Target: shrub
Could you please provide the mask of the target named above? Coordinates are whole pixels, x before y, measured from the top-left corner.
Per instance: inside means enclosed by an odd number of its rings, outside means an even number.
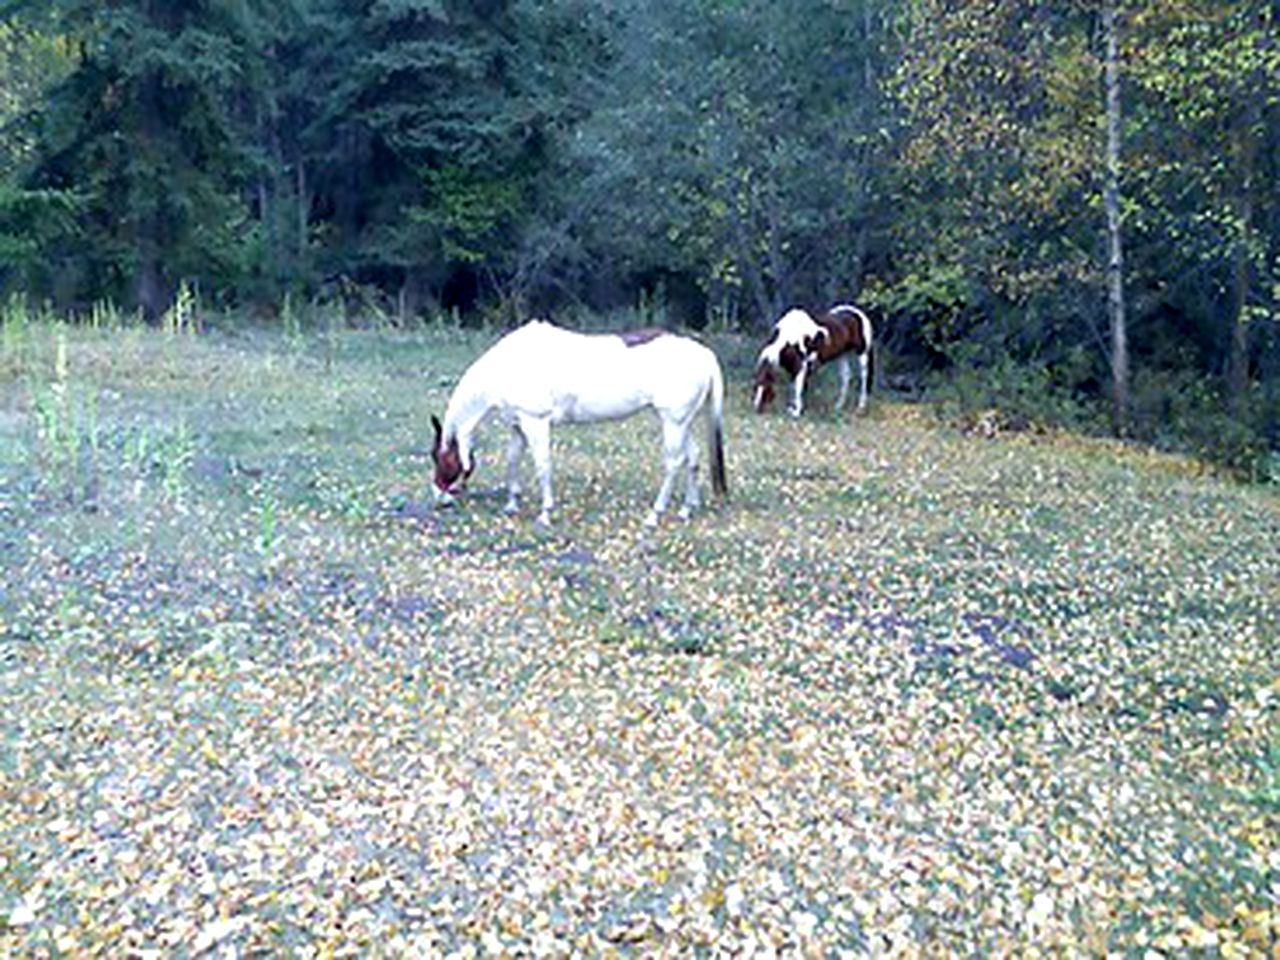
[[[1133,429],[1135,438],[1166,449],[1183,451],[1228,470],[1244,480],[1276,482],[1277,451],[1267,442],[1265,427],[1267,414],[1264,394],[1258,389],[1249,394],[1236,412],[1230,410],[1219,388],[1201,374],[1188,370],[1140,370],[1134,377],[1132,396]]]
[[[948,420],[970,423],[977,418],[989,418],[994,412],[1005,427],[1064,427],[1080,430],[1096,430],[1102,425],[1102,414],[1096,403],[1086,400],[1080,388],[1084,367],[1074,355],[1060,365],[1022,363],[1006,355],[979,363],[981,348],[971,344],[953,344],[948,351],[953,366],[933,379],[933,394],[939,405],[939,412]]]

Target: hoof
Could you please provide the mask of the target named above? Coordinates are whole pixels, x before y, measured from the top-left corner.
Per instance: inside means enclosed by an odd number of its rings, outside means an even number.
[[[652,529],[657,527],[659,522],[659,514],[654,511],[650,511],[645,517],[643,521],[643,525],[645,528]]]

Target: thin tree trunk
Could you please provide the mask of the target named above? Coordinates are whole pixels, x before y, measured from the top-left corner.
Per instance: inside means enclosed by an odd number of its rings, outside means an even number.
[[[872,97],[877,90],[874,64],[872,59],[874,28],[872,5],[866,2],[863,6],[863,20],[862,24],[863,34],[863,89],[861,93],[863,97]]]
[[[266,245],[266,267],[273,281],[280,275],[279,266],[280,260],[278,252],[277,232],[270,190],[264,173],[258,178],[257,186],[259,222],[265,227]]]
[[[137,305],[147,323],[155,323],[167,307],[161,251],[166,248],[162,219],[165,215],[161,204],[155,203],[135,221],[133,238],[136,248],[134,295]],[[141,142],[141,153],[151,155],[159,138],[159,78],[153,74],[142,79],[139,94],[142,111],[139,133]]]
[[[308,188],[305,170],[305,161],[300,150],[296,165],[297,241],[297,248],[296,253],[297,263],[295,272],[300,279],[306,268],[308,234],[309,204]]]
[[[139,254],[135,277],[134,297],[145,321],[151,325],[160,319],[166,306],[160,267],[150,229],[149,217],[139,237]]]
[[[1228,393],[1230,408],[1235,413],[1241,412],[1248,389],[1249,371],[1247,310],[1250,288],[1250,266],[1248,248],[1249,224],[1252,219],[1252,200],[1246,195],[1240,199],[1239,215],[1241,236],[1237,240],[1233,254],[1232,309],[1228,364]]]
[[[855,232],[854,241],[853,274],[848,280],[848,287],[847,296],[857,300],[861,298],[862,287],[866,271],[866,262],[869,245],[869,236],[870,232],[869,217],[864,213]],[[864,199],[867,193],[864,188],[863,192]],[[865,211],[865,198],[862,206]]]
[[[794,299],[791,291],[790,274],[783,251],[780,204],[776,184],[772,183],[766,186],[765,209],[767,220],[769,271],[773,281],[772,286],[771,311],[774,320],[781,313],[782,309]]]
[[[854,237],[852,276],[847,279],[848,291],[843,295],[860,300],[865,273],[870,237],[871,180],[874,156],[873,140],[869,139],[858,147],[857,173],[858,179],[857,202],[860,218]],[[873,4],[867,3],[863,5],[862,33],[862,76],[863,87],[858,93],[859,102],[863,103],[866,114],[863,122],[866,129],[875,129],[878,125],[876,117],[879,110],[877,95],[879,91],[874,57],[876,50]]]
[[[1252,238],[1254,214],[1255,136],[1261,122],[1260,101],[1262,80],[1256,76],[1243,113],[1235,132],[1235,152],[1239,170],[1240,184],[1237,195],[1236,210],[1239,231],[1232,254],[1233,260],[1232,309],[1228,366],[1228,398],[1232,412],[1238,414],[1242,412],[1249,384],[1248,316],[1247,312],[1251,283],[1250,242]]]
[[[287,195],[285,165],[279,130],[280,119],[274,95],[269,95],[263,122],[265,127],[264,136],[270,145],[271,155],[271,170],[263,173],[259,181],[260,201],[260,214],[266,227],[268,265],[271,273],[270,279],[273,289],[279,293],[275,286],[285,277],[289,256],[288,252],[287,223],[284,213],[284,199]]]
[[[765,287],[764,279],[752,255],[747,229],[734,205],[735,199],[730,195],[727,199],[730,220],[738,253],[737,260],[745,282],[751,294],[757,310],[757,322],[752,326],[760,328],[766,328],[774,323],[777,318]]]
[[[1116,431],[1122,435],[1128,433],[1130,416],[1129,403],[1129,363],[1124,288],[1122,229],[1120,203],[1121,111],[1118,41],[1115,3],[1111,0],[1104,5],[1102,14],[1105,46],[1104,74],[1106,113],[1106,162],[1104,200],[1107,222],[1108,248],[1106,270],[1109,316],[1111,331],[1111,357],[1113,416]]]

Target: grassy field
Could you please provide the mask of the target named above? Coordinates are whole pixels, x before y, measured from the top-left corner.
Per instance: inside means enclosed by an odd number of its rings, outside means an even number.
[[[559,430],[554,439],[559,515],[549,532],[501,513],[502,431],[484,432],[471,495],[453,510],[433,511],[427,491],[429,424],[461,370],[495,335],[475,332],[190,335],[133,329],[77,330],[8,317],[0,342],[0,954],[482,955],[888,955],[1179,954],[1280,956],[1280,495],[1204,477],[1185,463],[1101,442],[1024,434],[980,439],[937,424],[926,410],[874,397],[869,418],[834,417],[821,390],[804,422],[747,411],[749,343],[717,342],[729,379],[729,504],[645,534],[640,522],[658,484],[657,429],[651,418]]]

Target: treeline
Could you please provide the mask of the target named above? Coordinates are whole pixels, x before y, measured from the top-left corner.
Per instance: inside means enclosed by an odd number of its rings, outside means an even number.
[[[468,317],[518,318],[657,301],[678,322],[759,330],[786,306],[857,297],[880,308],[890,362],[900,374],[943,373],[942,396],[970,410],[992,405],[1024,419],[1074,422],[1185,445],[1256,472],[1280,443],[1280,48],[1275,0],[310,0],[9,0],[0,4],[0,282],[7,291],[73,311],[106,299],[155,318],[186,288],[209,306],[274,311],[284,304],[364,295],[404,318],[453,309]]]

